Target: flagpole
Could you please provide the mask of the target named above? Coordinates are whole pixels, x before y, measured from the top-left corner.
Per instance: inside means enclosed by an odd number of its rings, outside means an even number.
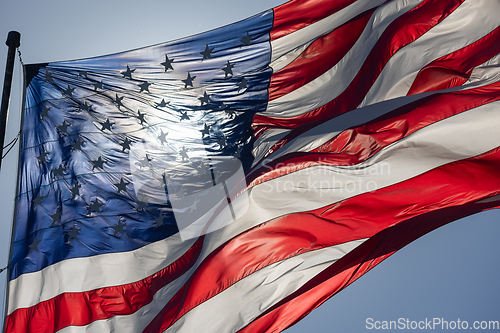
[[[0,170],[1,168],[3,153],[7,119],[8,110],[11,88],[13,72],[15,57],[15,52],[16,48],[20,46],[20,33],[16,31],[10,31],[7,38],[6,43],[8,47],[8,51],[5,74],[4,82],[2,99],[0,109]]]

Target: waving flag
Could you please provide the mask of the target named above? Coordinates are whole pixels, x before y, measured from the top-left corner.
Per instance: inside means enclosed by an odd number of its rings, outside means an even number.
[[[500,0],[294,0],[243,21],[199,35],[131,51],[94,58],[26,66],[26,97],[22,128],[19,179],[9,273],[6,332],[276,332],[284,330],[400,248],[435,228],[467,215],[500,206],[500,17]]]

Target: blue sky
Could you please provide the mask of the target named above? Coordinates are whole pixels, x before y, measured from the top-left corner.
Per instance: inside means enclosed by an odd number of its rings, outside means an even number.
[[[447,320],[500,320],[500,285],[500,273],[498,237],[500,233],[500,211],[490,211],[452,223],[431,233],[409,245],[378,266],[365,276],[327,302],[286,332],[295,333],[317,330],[324,332],[367,332],[365,320],[370,317],[376,320],[396,320],[403,318],[417,321],[437,317]],[[148,1],[88,0],[84,2],[53,0],[3,1],[0,5],[0,41],[5,40],[9,30],[21,31],[21,50],[24,63],[36,63],[90,57],[141,47],[187,36],[229,24],[280,4],[277,0],[254,0],[250,1],[230,0],[202,1]],[[5,267],[8,260],[16,170],[16,158],[13,150],[4,162],[0,178],[1,185],[0,204],[2,215],[0,222],[0,266]],[[16,63],[6,143],[17,134],[22,94],[20,65]],[[6,272],[0,274],[0,308],[2,315],[5,296]],[[0,76],[3,80],[7,47],[0,47]]]

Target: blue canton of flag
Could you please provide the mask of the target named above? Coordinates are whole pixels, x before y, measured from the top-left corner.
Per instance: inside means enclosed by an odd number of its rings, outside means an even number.
[[[26,109],[22,131],[21,170],[11,268],[11,280],[25,273],[34,272],[65,259],[132,250],[175,234],[178,230],[174,210],[190,209],[189,219],[203,212],[193,194],[207,189],[233,175],[239,160],[245,169],[252,163],[252,132],[250,127],[252,118],[256,112],[265,110],[271,69],[267,66],[269,54],[268,32],[272,23],[272,15],[268,12],[238,23],[238,29],[230,26],[181,40],[108,56],[73,61],[34,65],[27,68],[28,81]],[[180,206],[172,208],[172,201],[190,197]]]

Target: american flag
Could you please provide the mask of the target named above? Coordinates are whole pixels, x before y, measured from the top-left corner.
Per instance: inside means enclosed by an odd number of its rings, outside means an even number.
[[[9,276],[6,332],[278,332],[290,326],[394,252],[420,236],[457,218],[499,206],[500,112],[499,1],[361,0],[295,0],[238,23],[188,38],[103,57],[26,66],[26,98],[22,128],[18,192]]]

